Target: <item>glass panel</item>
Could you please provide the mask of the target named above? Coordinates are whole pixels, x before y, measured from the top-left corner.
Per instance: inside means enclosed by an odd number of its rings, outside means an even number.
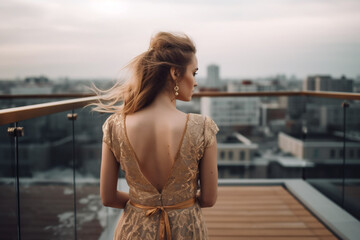
[[[303,118],[306,98],[299,96],[292,96],[288,97],[267,97],[261,98],[260,116],[263,135],[263,140],[259,142],[259,146],[263,145],[263,158],[268,159],[267,178],[303,178],[303,170],[308,166],[308,162],[303,158],[301,150],[301,144],[297,144],[298,142],[304,140],[304,135],[302,134]],[[293,141],[296,139],[299,141]]]
[[[360,220],[360,158],[360,126],[359,122],[360,116],[360,103],[357,101],[352,101],[348,100],[345,102],[349,103],[349,107],[346,110],[346,142],[345,169],[344,173],[345,177],[344,182],[344,208],[355,217]]]
[[[343,206],[343,190],[342,183],[344,174],[343,157],[343,117],[342,100],[340,99],[323,98],[311,97],[307,97],[305,121],[307,128],[307,135],[304,147],[304,157],[315,164],[312,168],[307,168],[305,175],[306,180],[330,199],[340,206]]]
[[[18,125],[24,127],[25,135],[19,139],[20,192],[21,226],[21,233],[22,239],[74,239],[74,220],[73,197],[72,160],[72,129],[71,122],[67,118],[66,113],[58,113],[24,121]]]
[[[91,108],[76,109],[78,116],[76,121],[74,122],[75,126],[76,171],[76,184],[77,206],[77,235],[78,239],[98,239],[104,231],[110,231],[111,235],[113,233],[111,228],[115,222],[116,223],[119,216],[120,210],[104,207],[101,202],[99,188],[102,139],[102,125],[109,114],[100,114],[96,112],[90,112]]]
[[[17,239],[17,199],[16,188],[15,155],[15,146],[14,141],[16,140],[12,137],[9,137],[7,131],[9,127],[13,127],[13,124],[9,125],[4,125],[0,126],[0,236],[2,237],[6,236],[6,239]]]

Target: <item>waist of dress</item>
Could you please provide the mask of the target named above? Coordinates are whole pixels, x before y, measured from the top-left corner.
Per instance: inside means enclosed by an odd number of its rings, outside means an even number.
[[[160,240],[164,240],[165,238],[165,228],[166,230],[166,238],[167,240],[171,240],[171,234],[169,218],[166,210],[171,210],[182,209],[190,207],[194,205],[196,200],[195,198],[191,198],[187,200],[173,205],[159,206],[149,206],[143,205],[129,201],[129,203],[135,207],[145,210],[147,210],[145,214],[147,217],[152,215],[160,211],[161,212],[160,223]]]

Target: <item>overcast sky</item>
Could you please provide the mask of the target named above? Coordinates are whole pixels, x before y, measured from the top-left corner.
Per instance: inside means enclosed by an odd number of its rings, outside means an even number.
[[[206,65],[214,63],[220,65],[221,78],[255,77],[279,74],[295,75],[302,77],[313,74],[331,74],[335,77],[345,74],[350,77],[360,76],[360,0],[199,0],[57,0],[0,0],[0,78],[8,78],[44,75],[53,78],[66,76],[71,78],[88,77],[99,77],[116,78],[119,71],[129,60],[147,49],[152,35],[159,31],[183,32],[189,35],[197,44],[200,77],[206,77]]]

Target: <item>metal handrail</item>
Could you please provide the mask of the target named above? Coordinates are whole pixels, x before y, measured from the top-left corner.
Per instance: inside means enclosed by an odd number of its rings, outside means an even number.
[[[98,100],[98,96],[91,95],[83,98],[84,94],[68,94],[70,95],[62,94],[60,95],[51,95],[51,98],[79,97],[79,98],[46,103],[32,105],[12,108],[0,110],[0,125],[8,124],[46,115],[65,111],[83,107]],[[360,93],[331,92],[309,91],[296,91],[250,92],[222,92],[212,91],[210,92],[201,92],[192,94],[194,98],[203,97],[255,97],[298,96],[307,96],[327,98],[332,98],[352,100],[360,100]],[[33,96],[33,98],[50,98],[49,95],[26,95],[27,96]],[[12,98],[22,98],[24,95],[8,95]]]
[[[92,93],[57,93],[55,94],[14,94],[16,95],[10,94],[4,94],[0,95],[0,99],[50,99],[69,98],[76,98],[91,97],[96,95]]]
[[[0,110],[0,125],[8,124],[10,123],[17,122],[33,118],[51,114],[65,111],[83,107],[94,102],[99,98],[96,96],[92,97],[89,97],[76,99],[72,99],[53,102],[17,107],[6,109]]]

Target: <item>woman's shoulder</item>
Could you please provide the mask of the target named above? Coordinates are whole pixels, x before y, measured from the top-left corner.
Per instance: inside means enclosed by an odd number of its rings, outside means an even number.
[[[189,113],[190,117],[191,118],[198,121],[202,121],[204,123],[206,121],[212,121],[211,117],[210,117],[206,115],[193,113]]]
[[[210,117],[206,115],[200,114],[195,114],[191,113],[190,115],[192,119],[196,122],[200,124],[205,125],[205,127],[210,127],[216,129],[218,129],[216,122]]]
[[[193,126],[198,126],[196,127],[203,126],[201,127],[205,128],[209,126],[213,126],[217,128],[217,127],[216,123],[212,120],[212,118],[206,115],[200,114],[191,113],[189,114],[189,118],[191,121]]]
[[[107,118],[104,123],[104,125],[109,125],[111,126],[115,124],[118,125],[121,123],[122,114],[120,112],[116,112],[114,113],[113,113],[109,116]]]

